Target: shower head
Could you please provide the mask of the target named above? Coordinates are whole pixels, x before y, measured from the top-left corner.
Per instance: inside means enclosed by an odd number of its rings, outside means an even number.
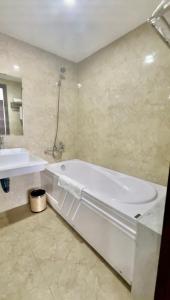
[[[66,69],[63,65],[60,69],[59,78],[60,82],[61,80],[65,80],[66,79],[64,75],[65,71],[66,73]]]
[[[66,68],[63,66],[60,67],[59,76],[59,81],[55,83],[57,84],[57,85],[61,87],[62,83],[63,82],[61,81],[66,79],[64,75],[65,71],[66,73]]]

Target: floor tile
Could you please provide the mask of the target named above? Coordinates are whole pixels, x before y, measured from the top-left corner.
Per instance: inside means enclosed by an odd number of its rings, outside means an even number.
[[[0,300],[53,300],[131,300],[130,290],[119,277],[73,229],[58,215],[50,208],[39,214],[32,214],[29,209],[27,206],[18,208],[6,213],[0,214]]]

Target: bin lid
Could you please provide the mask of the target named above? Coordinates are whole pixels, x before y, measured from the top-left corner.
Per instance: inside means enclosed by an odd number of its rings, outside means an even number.
[[[31,196],[33,197],[37,197],[42,196],[47,192],[43,189],[36,189],[32,191],[31,192]]]

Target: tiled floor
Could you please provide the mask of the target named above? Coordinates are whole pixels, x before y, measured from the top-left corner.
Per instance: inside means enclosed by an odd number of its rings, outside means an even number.
[[[57,214],[50,208],[39,214],[33,214],[29,212],[28,208],[25,206],[13,210],[7,213],[0,214],[0,300],[68,300],[72,299],[77,300],[131,300],[130,291],[104,262]]]

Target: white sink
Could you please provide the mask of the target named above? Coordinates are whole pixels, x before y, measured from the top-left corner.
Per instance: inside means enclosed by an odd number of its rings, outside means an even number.
[[[44,170],[45,166],[47,163],[47,161],[41,159],[35,156],[30,154],[26,149],[22,148],[14,148],[10,149],[0,149],[0,179],[8,177],[11,177],[26,174],[37,172]]]

